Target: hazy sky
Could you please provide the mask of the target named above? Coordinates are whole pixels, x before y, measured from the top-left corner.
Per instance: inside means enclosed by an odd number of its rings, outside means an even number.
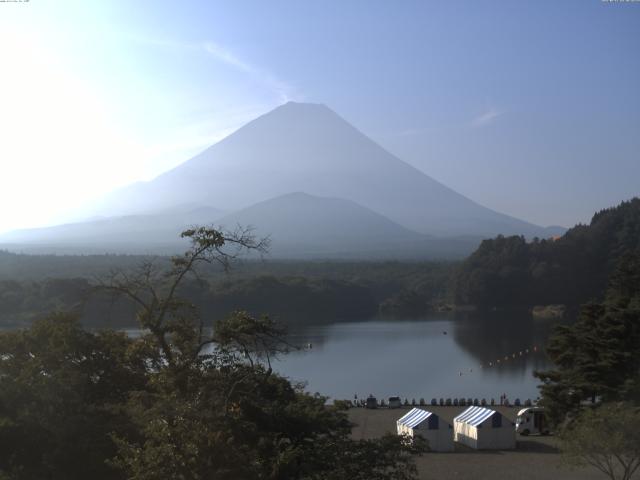
[[[274,1],[95,1],[32,0],[26,3],[0,2],[0,162],[0,230],[54,222],[85,201],[121,185],[149,178],[183,161],[256,116],[288,100],[325,103],[386,148],[438,180],[486,206],[540,224],[571,225],[589,220],[592,212],[640,193],[640,2],[560,1]]]

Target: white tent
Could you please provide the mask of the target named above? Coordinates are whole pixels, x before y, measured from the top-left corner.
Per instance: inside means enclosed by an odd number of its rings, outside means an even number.
[[[454,450],[453,435],[453,431],[452,427],[449,423],[444,421],[437,415],[431,412],[416,408],[415,407],[397,421],[397,429],[398,435],[406,434],[412,438],[418,435],[426,439],[430,450],[440,452],[449,452]]]
[[[477,406],[473,406],[468,408],[459,415],[454,418],[454,440],[475,449],[514,449],[516,445],[515,432],[514,424],[497,411]]]

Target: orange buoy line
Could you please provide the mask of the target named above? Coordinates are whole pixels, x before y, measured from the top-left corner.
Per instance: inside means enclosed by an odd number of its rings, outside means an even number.
[[[525,349],[517,352],[513,352],[512,354],[504,356],[488,362],[485,364],[480,364],[479,369],[496,367],[510,360],[515,359],[532,354],[537,353],[539,350],[537,345],[534,345],[530,348]],[[469,373],[473,373],[473,368],[469,368],[468,371]],[[463,371],[459,371],[459,376],[463,375]]]

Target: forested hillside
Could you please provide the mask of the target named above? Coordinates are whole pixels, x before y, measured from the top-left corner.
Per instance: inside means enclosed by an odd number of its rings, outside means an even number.
[[[603,403],[625,401],[636,405],[640,404],[640,254],[626,254],[610,277],[604,300],[600,303],[590,303],[582,306],[576,322],[570,325],[557,325],[546,347],[547,354],[554,364],[552,369],[534,374],[543,381],[541,389],[544,404],[552,421],[560,425],[568,414],[574,418],[584,407],[584,401],[594,402],[598,397]]]
[[[445,300],[448,281],[455,264],[430,262],[266,262],[250,261],[238,264],[230,275],[210,266],[203,266],[200,277],[182,283],[180,294],[198,307],[203,317],[210,319],[222,318],[237,309],[247,310],[257,315],[267,312],[281,321],[298,323],[366,319],[380,311],[406,316],[423,315]],[[166,268],[169,263],[168,257],[116,256],[30,256],[0,252],[0,327],[28,326],[32,321],[56,310],[77,312],[86,326],[106,326],[115,328],[136,325],[133,305],[122,299],[116,302],[96,292],[94,286],[116,272],[134,272],[142,263],[152,261],[159,268]]]
[[[635,198],[616,207],[603,210],[594,215],[589,225],[577,225],[560,238],[552,239],[535,239],[530,242],[519,236],[501,237],[483,241],[478,250],[462,263],[455,275],[452,284],[452,296],[457,304],[471,304],[483,307],[513,307],[554,304],[578,305],[587,301],[600,299],[604,294],[609,277],[625,254],[631,254],[640,252],[640,199]]]
[[[379,312],[408,316],[420,316],[444,304],[473,305],[480,307],[530,307],[536,305],[562,304],[574,306],[603,297],[609,277],[624,254],[640,253],[640,199],[635,198],[618,206],[597,212],[589,225],[577,225],[560,238],[527,240],[517,236],[485,240],[475,252],[462,263],[433,262],[247,261],[238,264],[230,276],[212,266],[203,266],[200,279],[183,283],[181,295],[198,306],[203,315],[209,318],[220,318],[239,307],[258,315],[267,311],[282,321],[311,322],[369,318]],[[133,271],[141,264],[151,261],[158,268],[169,266],[170,258],[125,255],[57,256],[20,255],[0,251],[0,326],[25,325],[53,310],[77,309],[86,325],[126,326],[136,323],[131,306],[92,294],[92,286],[115,271]]]

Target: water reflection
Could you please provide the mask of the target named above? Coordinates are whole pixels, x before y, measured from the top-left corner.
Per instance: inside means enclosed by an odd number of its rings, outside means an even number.
[[[357,394],[359,398],[372,393],[380,397],[395,395],[418,400],[445,397],[498,398],[504,392],[512,400],[538,397],[537,380],[532,377],[532,371],[548,367],[542,348],[549,334],[551,323],[528,318],[495,314],[487,315],[443,316],[414,320],[380,320],[291,328],[291,342],[304,348],[277,360],[276,369],[293,380],[307,380],[309,391],[317,391],[335,398],[352,398]],[[490,361],[495,363],[492,367],[487,366]],[[523,354],[528,347],[530,354]],[[500,365],[494,361],[501,358]],[[537,352],[532,351],[535,344]]]
[[[545,355],[535,355],[533,350],[542,351],[556,321],[534,319],[529,314],[517,313],[492,312],[488,313],[459,314],[455,316],[453,332],[457,344],[468,352],[484,367],[488,367],[490,362],[495,366],[500,364],[499,373],[511,374],[517,374],[529,365],[535,369],[542,369],[548,366]]]

